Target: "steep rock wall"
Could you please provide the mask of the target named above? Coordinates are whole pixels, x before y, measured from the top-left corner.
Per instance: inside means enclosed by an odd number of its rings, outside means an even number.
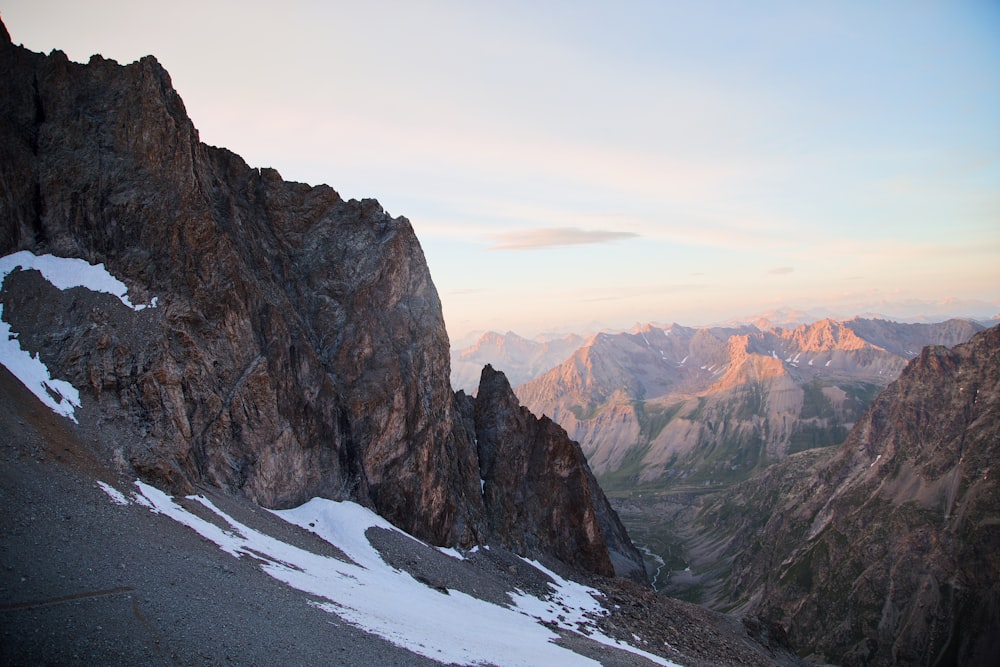
[[[0,34],[0,255],[22,250],[99,262],[127,285],[133,302],[158,304],[135,313],[112,297],[80,290],[59,292],[33,271],[14,272],[4,284],[4,318],[51,370],[81,390],[80,427],[105,459],[178,493],[205,482],[240,493],[267,507],[288,507],[314,496],[354,499],[371,506],[406,531],[437,544],[468,545],[494,540],[482,498],[478,453],[457,411],[449,380],[449,346],[438,297],[414,231],[405,218],[392,218],[375,200],[345,201],[331,187],[285,182],[275,170],[252,168],[232,152],[202,144],[166,71],[150,56],[125,67],[96,55],[85,65],[71,62],[60,51],[44,56],[13,45],[5,28]],[[555,545],[540,542],[534,552],[552,553]],[[563,552],[570,565],[590,565]]]
[[[609,576],[615,573],[642,581],[646,578],[641,558],[587,465],[579,444],[571,440],[564,429],[545,417],[537,418],[518,402],[504,374],[487,365],[482,372],[476,399],[468,400],[464,411],[466,422],[474,433],[479,457],[483,496],[490,533],[505,536],[504,545],[520,553],[536,553],[541,545],[553,545],[555,556],[561,560],[577,559],[585,563],[587,569]]]

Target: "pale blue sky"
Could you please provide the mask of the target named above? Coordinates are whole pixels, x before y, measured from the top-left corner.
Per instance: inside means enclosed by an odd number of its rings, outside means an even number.
[[[1000,306],[1000,2],[951,0],[938,2],[176,2],[172,3],[6,1],[0,10],[13,40],[39,52],[59,48],[81,62],[97,51],[124,64],[152,52],[168,70],[205,142],[228,147],[254,166],[275,166],[287,179],[330,184],[346,197],[377,197],[391,214],[409,217],[424,247],[453,339],[484,328],[532,333],[649,321],[700,324],[785,307],[849,315],[865,312],[997,314]]]

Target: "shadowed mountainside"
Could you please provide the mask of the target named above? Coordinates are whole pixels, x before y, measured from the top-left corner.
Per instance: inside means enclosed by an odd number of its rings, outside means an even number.
[[[314,497],[359,500],[415,536],[441,545],[510,544],[534,554],[550,554],[562,547],[544,541],[546,515],[533,516],[539,526],[514,523],[484,503],[481,463],[472,432],[460,417],[449,379],[449,345],[438,296],[410,222],[389,216],[375,200],[345,201],[331,187],[285,182],[275,170],[251,168],[234,153],[202,144],[167,73],[151,56],[126,66],[94,55],[88,64],[71,63],[59,50],[45,56],[13,45],[5,29],[0,32],[0,256],[22,251],[99,263],[127,286],[133,303],[156,305],[136,312],[112,296],[79,289],[60,291],[33,270],[13,271],[3,283],[3,314],[22,346],[82,393],[77,427],[101,459],[176,493],[206,482],[269,507],[289,507]],[[570,564],[613,575],[612,559],[626,576],[641,576],[642,564],[628,549],[609,554],[608,544],[632,546],[602,492],[564,500],[592,507],[598,525],[560,526],[560,531],[580,531],[576,552],[560,551]],[[500,465],[518,466],[522,449],[503,449]],[[586,460],[559,452],[560,466],[586,468]],[[544,494],[542,475],[533,490]],[[531,455],[547,462],[545,450]]]

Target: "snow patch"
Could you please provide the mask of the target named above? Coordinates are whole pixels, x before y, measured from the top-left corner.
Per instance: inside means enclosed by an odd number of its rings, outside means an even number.
[[[3,306],[0,302],[0,362],[27,388],[45,405],[57,414],[67,417],[76,423],[75,411],[81,404],[78,390],[66,381],[52,378],[49,370],[36,354],[32,354],[21,347],[17,334],[12,331],[9,324],[3,320]]]
[[[578,633],[583,626],[591,639],[644,656],[662,666],[676,664],[601,634],[590,617],[607,614],[595,596],[596,590],[563,579],[534,561],[525,561],[551,577],[553,594],[543,599],[520,592],[511,595],[512,607],[499,606],[451,589],[446,596],[387,564],[366,537],[367,528],[378,527],[408,535],[368,509],[351,502],[338,502],[316,498],[297,508],[272,512],[278,517],[310,530],[337,547],[353,562],[349,563],[327,556],[321,556],[280,541],[237,522],[200,495],[191,497],[221,518],[231,529],[225,530],[189,512],[160,490],[138,481],[135,501],[188,527],[235,557],[250,556],[261,563],[262,571],[292,587],[322,599],[311,604],[363,630],[379,636],[414,653],[448,664],[475,665],[495,664],[512,665],[598,665],[594,661],[553,643],[559,636],[542,623],[555,624]]]
[[[465,560],[465,558],[457,549],[448,547],[436,547],[437,551],[445,555],[449,556],[458,560]]]
[[[521,557],[527,563],[546,574],[554,583],[549,585],[553,591],[552,595],[544,600],[522,593],[510,596],[514,599],[517,608],[545,623],[576,631],[581,627],[585,627],[588,638],[602,644],[640,655],[660,665],[674,665],[674,663],[603,634],[591,620],[595,617],[605,616],[609,612],[596,600],[601,593],[593,588],[563,578],[536,561]]]
[[[82,259],[57,257],[52,255],[35,256],[31,251],[22,251],[0,258],[0,282],[16,268],[39,271],[45,279],[58,289],[65,290],[77,287],[84,287],[93,291],[107,293],[119,298],[123,304],[134,310],[147,307],[133,305],[127,295],[128,288],[123,282],[113,277],[106,269],[102,263],[92,265]],[[149,306],[155,307],[156,299]]]
[[[98,481],[97,484],[111,499],[114,503],[121,505],[129,505],[130,503],[128,499],[119,491],[110,485],[104,482]]]
[[[37,270],[47,281],[60,290],[82,287],[98,292],[108,293],[120,299],[123,304],[134,310],[142,310],[146,305],[134,306],[128,298],[125,284],[111,275],[102,264],[92,265],[81,259],[56,257],[52,255],[35,256],[31,251],[20,251],[0,258],[0,290],[7,276],[16,269],[27,270]],[[56,413],[76,422],[75,409],[81,406],[78,390],[66,381],[52,378],[50,371],[37,355],[33,355],[21,347],[17,334],[13,332],[7,322],[2,321],[3,305],[0,301],[0,362],[44,404]],[[155,307],[157,302],[155,297],[147,307]]]

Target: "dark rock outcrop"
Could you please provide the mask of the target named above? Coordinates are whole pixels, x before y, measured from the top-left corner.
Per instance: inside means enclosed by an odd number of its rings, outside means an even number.
[[[158,305],[135,313],[112,297],[83,290],[57,291],[32,271],[14,272],[5,283],[3,317],[52,371],[82,391],[79,428],[103,458],[177,493],[204,482],[239,493],[268,507],[289,507],[314,496],[362,501],[411,534],[438,544],[469,545],[505,538],[495,532],[510,522],[489,522],[483,500],[477,451],[456,411],[456,399],[449,383],[449,346],[438,297],[417,239],[407,219],[390,217],[375,200],[345,201],[331,187],[285,182],[275,170],[251,168],[233,152],[203,144],[165,70],[150,56],[125,67],[96,55],[85,65],[71,62],[58,50],[46,56],[13,45],[5,30],[0,38],[0,256],[21,250],[100,262],[128,286],[132,302]],[[540,555],[558,552],[570,565],[588,567],[597,562],[591,554],[579,557],[547,541],[547,534],[524,548]]]
[[[484,502],[490,534],[505,536],[503,545],[522,553],[534,553],[545,544],[560,561],[579,560],[591,571],[607,575],[616,574],[645,581],[641,558],[591,472],[578,443],[571,440],[563,429],[546,417],[537,418],[518,402],[504,374],[488,365],[483,369],[476,399],[465,399],[464,415],[477,444]]]
[[[879,395],[838,450],[798,454],[712,501],[695,520],[733,560],[716,606],[735,607],[782,626],[795,649],[846,665],[993,665],[1000,653],[1000,481],[994,469],[1000,453],[1000,327],[994,327],[951,349],[929,345],[906,368],[898,379]]]

